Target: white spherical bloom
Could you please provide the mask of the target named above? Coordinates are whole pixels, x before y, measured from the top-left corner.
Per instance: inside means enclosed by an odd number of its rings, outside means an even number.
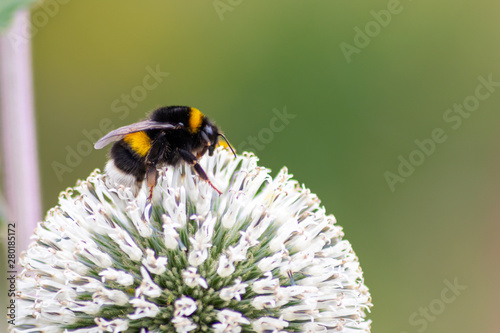
[[[371,305],[371,299],[356,256],[332,215],[327,215],[316,196],[292,179],[285,168],[272,178],[268,170],[257,165],[257,158],[250,154],[235,157],[226,150],[217,149],[213,156],[206,155],[198,161],[222,194],[218,193],[187,166],[169,167],[160,171],[152,202],[148,202],[149,189],[143,184],[136,197],[130,188],[111,185],[106,176],[96,171],[86,180],[61,194],[58,207],[49,211],[45,221],[40,223],[33,237],[34,241],[20,259],[23,269],[17,280],[17,317],[12,332],[192,332],[370,332],[370,321],[364,318]]]

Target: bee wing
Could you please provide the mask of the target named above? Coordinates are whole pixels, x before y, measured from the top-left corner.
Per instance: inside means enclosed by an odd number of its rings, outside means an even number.
[[[156,129],[175,129],[182,128],[182,125],[176,125],[169,123],[164,123],[158,122],[151,120],[146,120],[122,127],[117,129],[110,132],[103,137],[95,143],[94,148],[97,149],[101,149],[111,143],[122,139],[128,134],[145,130]]]

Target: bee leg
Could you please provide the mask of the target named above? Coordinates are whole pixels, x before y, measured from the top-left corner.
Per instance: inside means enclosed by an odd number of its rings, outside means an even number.
[[[152,163],[147,166],[146,175],[146,181],[147,185],[150,189],[150,193],[148,198],[148,202],[152,202],[151,201],[153,194],[153,190],[156,184],[158,175],[157,169],[155,164]]]
[[[197,153],[196,158],[199,159],[207,152],[208,148],[209,147],[205,147]]]
[[[195,156],[190,152],[186,150],[182,149],[179,149],[180,156],[181,156],[184,161],[191,165],[199,176],[200,178],[209,183],[209,185],[221,195],[223,193],[217,189],[212,183],[201,166],[199,165],[197,160]]]

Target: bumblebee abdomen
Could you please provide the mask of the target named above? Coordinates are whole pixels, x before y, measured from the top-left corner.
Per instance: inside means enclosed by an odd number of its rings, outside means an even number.
[[[112,147],[110,153],[112,159],[116,168],[127,174],[134,176],[139,183],[144,179],[144,177],[146,170],[145,161],[145,157],[139,157],[129,144],[124,141],[126,140],[122,140],[115,143]]]

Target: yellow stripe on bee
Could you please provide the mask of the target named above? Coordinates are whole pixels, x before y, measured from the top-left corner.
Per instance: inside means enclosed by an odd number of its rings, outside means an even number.
[[[147,154],[150,149],[151,145],[151,140],[149,136],[143,131],[132,133],[125,135],[124,140],[133,150],[135,152],[142,157],[143,157]]]
[[[204,116],[198,109],[194,108],[190,108],[189,121],[189,131],[192,133],[196,133],[200,130]]]

